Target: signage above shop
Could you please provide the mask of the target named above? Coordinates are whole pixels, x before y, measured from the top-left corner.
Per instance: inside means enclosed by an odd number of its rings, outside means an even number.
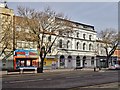
[[[38,55],[38,54],[37,50],[28,50],[18,49],[20,50],[15,50],[15,56],[27,56]]]

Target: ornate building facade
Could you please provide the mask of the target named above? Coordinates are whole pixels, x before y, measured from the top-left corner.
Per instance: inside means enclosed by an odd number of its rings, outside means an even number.
[[[85,67],[95,67],[98,65],[99,57],[97,60],[96,55],[103,56],[107,55],[105,53],[102,46],[104,44],[98,41],[97,40],[97,33],[95,29],[94,30],[94,26],[81,23],[72,21],[68,21],[74,25],[73,32],[71,33],[63,33],[59,32],[59,36],[60,35],[55,42],[52,48],[51,47],[51,51],[46,57],[44,63],[44,67],[47,68],[51,68],[52,65],[55,64],[56,68],[68,68]],[[30,33],[28,28],[27,28],[23,30],[17,23],[24,18],[17,16],[15,16],[13,10],[5,7],[4,5],[1,5],[0,10],[0,17],[4,16],[2,15],[7,15],[11,17],[11,21],[13,22],[13,27],[11,30],[13,38],[11,39],[12,41],[10,42],[12,46],[11,46],[12,48],[8,50],[14,49],[14,46],[16,50],[22,49],[27,50],[37,50],[37,45],[36,41],[32,40],[32,33]],[[8,64],[4,59],[3,63],[3,67],[4,66],[7,68],[12,67],[14,63],[12,62],[14,58],[14,54],[10,57],[7,60]],[[52,39],[56,36],[54,35],[53,34],[50,38],[49,35],[50,34],[45,34],[44,39],[47,40],[54,40]],[[2,46],[3,44],[0,45],[0,49],[2,52],[3,47]],[[23,37],[26,37],[27,39],[28,40],[24,40]],[[19,33],[22,36],[17,37]],[[29,62],[32,63],[32,62],[33,61]],[[3,57],[2,55],[1,58]],[[32,60],[31,58],[30,60]]]

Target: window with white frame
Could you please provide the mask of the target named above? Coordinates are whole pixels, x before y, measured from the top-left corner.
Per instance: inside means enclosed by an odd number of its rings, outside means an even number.
[[[33,48],[37,48],[37,42],[33,42]]]
[[[28,27],[25,27],[24,30],[25,32],[29,33],[29,31],[30,31]]]
[[[92,35],[89,35],[89,40],[93,39],[92,38]]]
[[[83,39],[87,38],[86,37],[86,34],[83,34]]]
[[[21,42],[17,42],[17,46],[18,48],[22,48],[22,43]]]
[[[70,48],[70,41],[68,39],[67,44],[67,48]]]
[[[29,47],[32,48],[33,48],[33,42],[29,42]]]
[[[79,42],[77,42],[76,47],[77,51],[79,48]]]
[[[89,44],[89,49],[91,52],[92,48],[92,44]]]
[[[48,41],[51,42],[51,36],[48,36]]]
[[[86,48],[86,44],[84,42],[83,44],[83,50],[87,49]]]
[[[59,48],[62,48],[62,39],[60,39],[59,42]]]
[[[77,38],[79,38],[79,32],[77,32]]]

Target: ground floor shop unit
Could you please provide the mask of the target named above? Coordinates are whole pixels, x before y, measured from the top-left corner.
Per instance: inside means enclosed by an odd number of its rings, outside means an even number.
[[[35,58],[31,57],[33,58],[28,57],[30,58],[22,57],[14,57],[14,69],[18,69],[22,67],[38,67],[38,58],[34,57]]]
[[[45,58],[44,61],[44,69],[57,69],[57,59],[55,58]]]
[[[18,49],[19,50],[15,50],[14,55],[14,63],[13,61],[14,65],[14,70],[17,69],[21,68],[26,67],[28,68],[33,67],[37,68],[39,64],[39,59],[37,50],[30,50],[32,49],[28,50]]]
[[[106,60],[106,56],[96,56],[96,65],[97,67],[106,68],[107,66],[106,65],[107,61]],[[109,60],[108,61],[108,66],[114,66],[112,65],[116,64],[117,61],[118,63],[118,61],[116,56],[111,56]]]
[[[58,58],[58,68],[75,68],[79,67],[77,68],[81,67],[85,68],[85,67],[89,68],[90,67],[95,67],[96,65],[96,56],[88,56],[74,55],[59,55]]]

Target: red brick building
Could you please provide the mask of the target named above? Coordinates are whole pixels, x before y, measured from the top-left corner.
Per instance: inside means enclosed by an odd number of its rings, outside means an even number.
[[[115,51],[114,54],[114,56],[117,56],[117,58],[120,65],[120,44]]]

